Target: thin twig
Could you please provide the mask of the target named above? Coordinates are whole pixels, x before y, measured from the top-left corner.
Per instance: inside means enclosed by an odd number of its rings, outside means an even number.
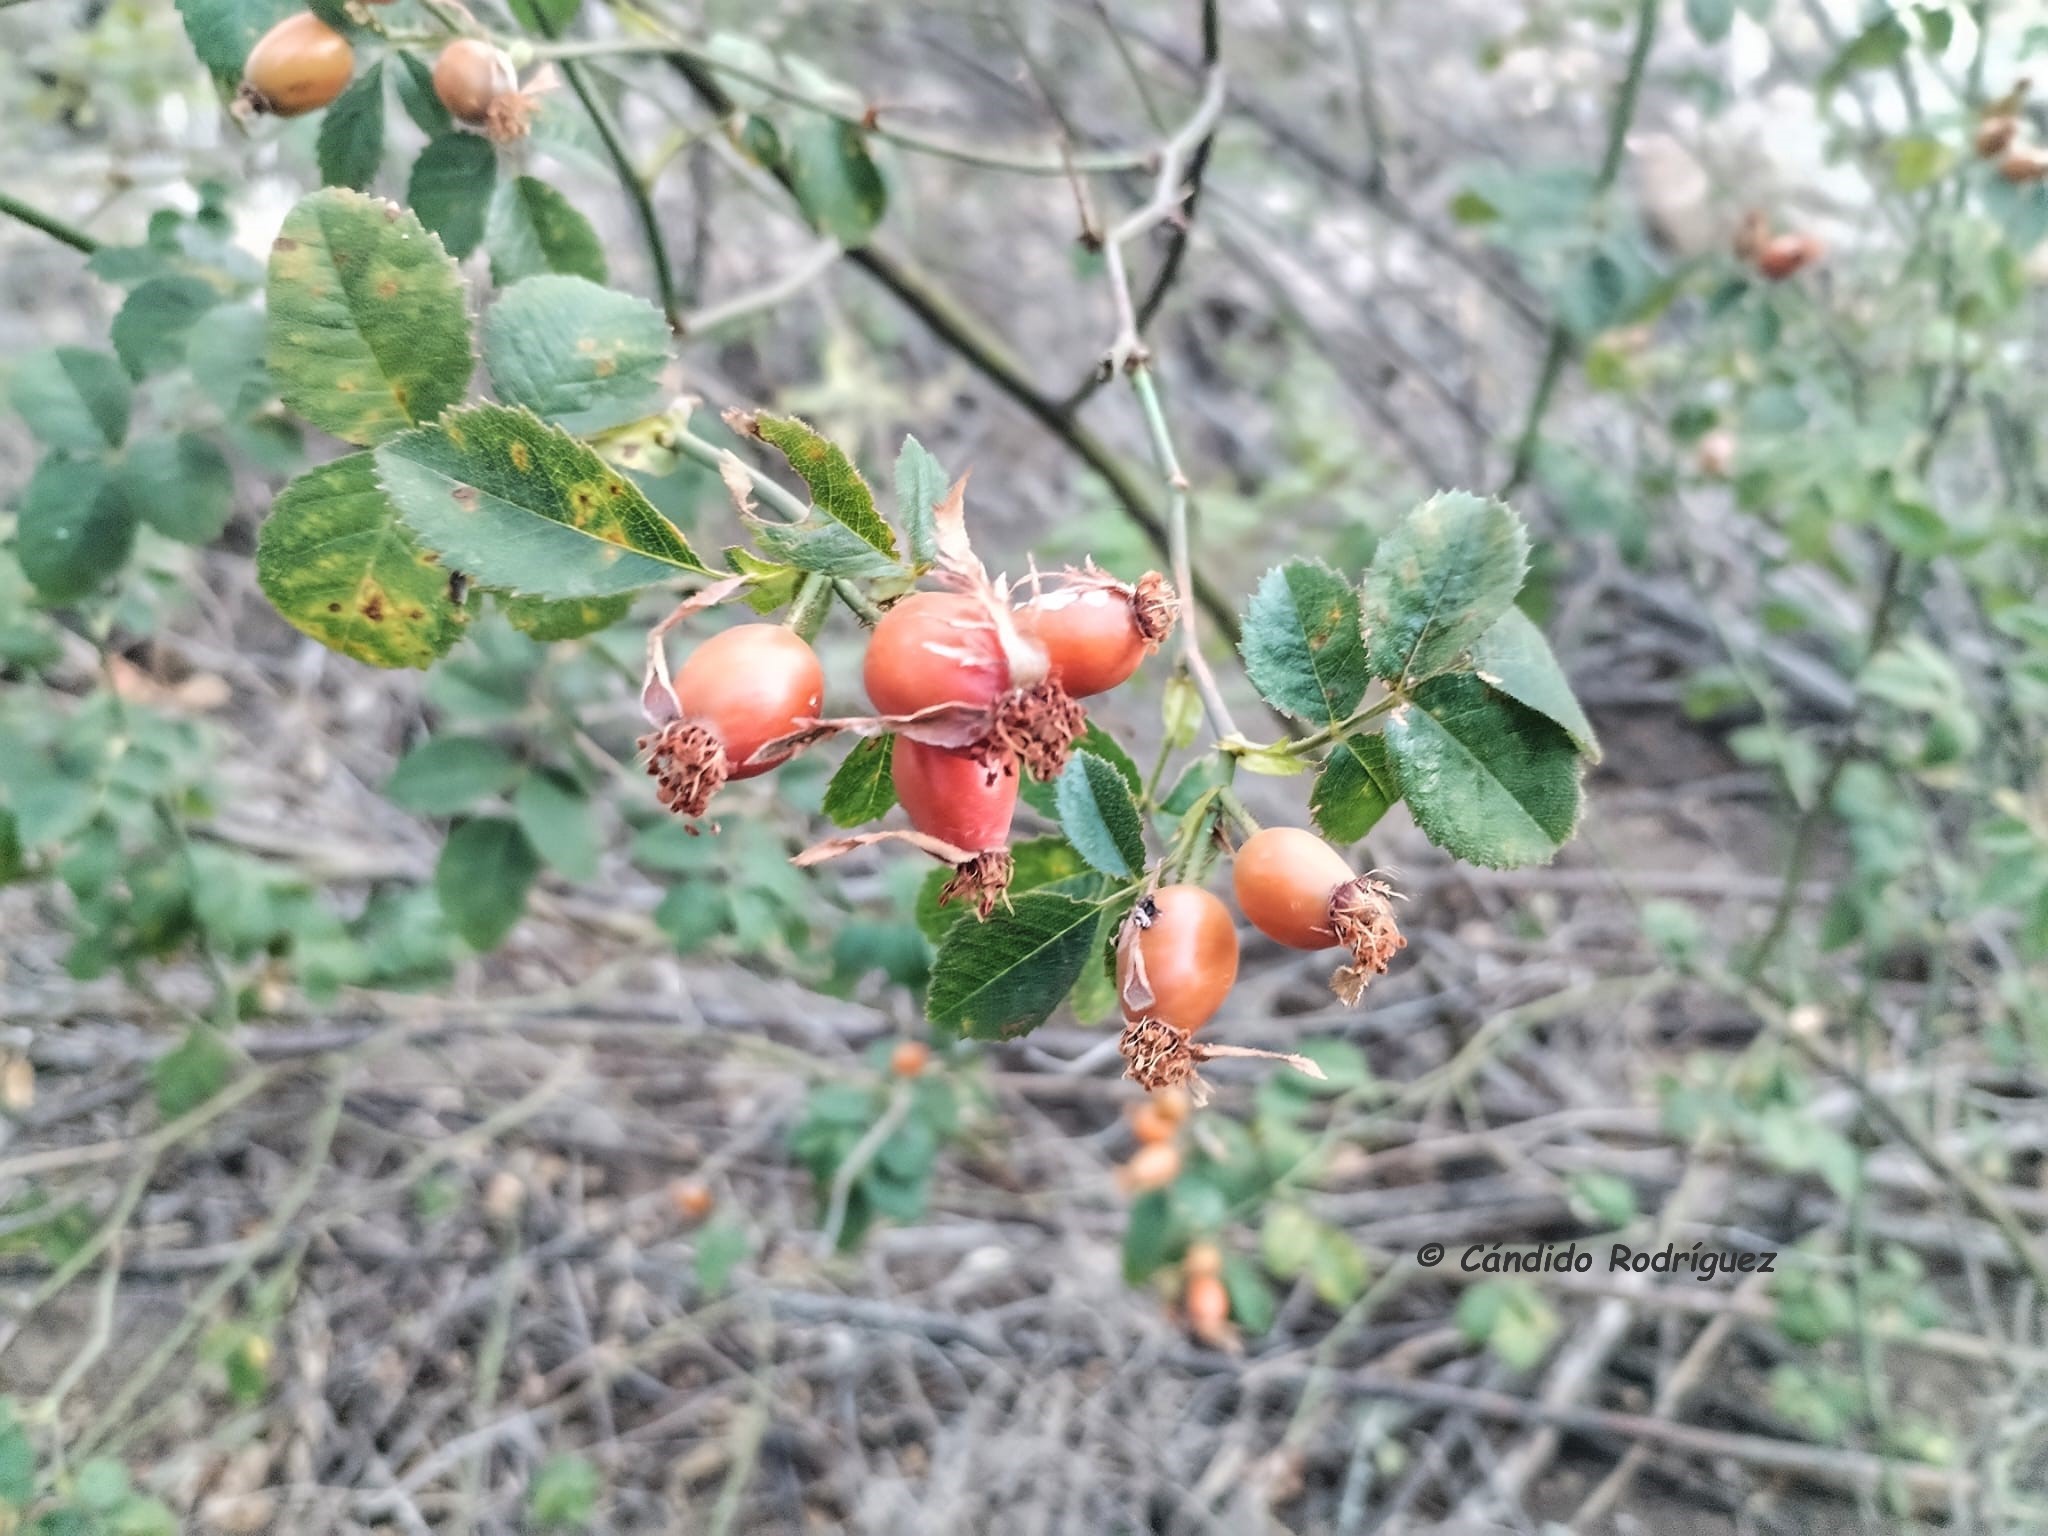
[[[1609,191],[1618,176],[1626,146],[1627,135],[1635,115],[1657,24],[1660,0],[1639,0],[1635,33],[1625,73],[1608,120],[1606,142],[1592,193],[1596,199]],[[1572,347],[1572,335],[1562,319],[1553,319],[1547,335],[1544,355],[1525,420],[1514,449],[1509,472],[1498,494],[1505,499],[1521,487],[1531,470],[1543,426]]]
[[[5,192],[0,190],[0,212],[28,225],[89,256],[98,251],[101,242],[82,230]],[[0,4],[21,3],[21,0],[0,0]]]

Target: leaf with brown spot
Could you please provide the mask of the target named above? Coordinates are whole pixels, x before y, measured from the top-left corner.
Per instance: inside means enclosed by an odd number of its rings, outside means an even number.
[[[449,413],[433,425],[405,434],[379,447],[376,457],[379,480],[415,535],[479,584],[510,594],[558,599],[600,597],[707,570],[679,531],[651,505],[635,485],[611,471],[591,448],[522,409],[487,404]],[[518,453],[526,455],[526,468],[517,467]]]
[[[548,273],[524,278],[505,291],[484,318],[483,351],[497,393],[506,403],[524,406],[573,433],[586,436],[647,417],[661,396],[661,376],[670,359],[670,334],[661,314],[646,302],[576,276]]]
[[[267,278],[266,361],[286,404],[316,427],[351,442],[371,446],[461,399],[474,366],[463,287],[454,263],[412,215],[347,189],[329,188],[301,200],[286,217],[281,235],[273,244]]]
[[[320,466],[295,479],[279,496],[257,542],[257,570],[260,587],[289,623],[338,652],[374,666],[425,668],[461,638],[469,614],[450,599],[446,577],[398,519],[396,510],[376,485],[372,455],[362,451]]]
[[[871,490],[845,453],[801,419],[756,413],[728,412],[725,419],[736,432],[757,438],[778,449],[809,488],[815,506],[874,550],[894,561],[899,556],[895,534],[877,511]]]

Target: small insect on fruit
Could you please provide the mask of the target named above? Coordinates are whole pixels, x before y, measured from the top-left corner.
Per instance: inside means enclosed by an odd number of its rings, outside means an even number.
[[[1190,1033],[1209,1021],[1221,1006],[1237,977],[1240,950],[1233,919],[1223,902],[1200,887],[1182,884],[1163,887],[1139,903],[1118,955],[1119,995],[1126,1020],[1145,1018]]]
[[[1355,1003],[1373,975],[1384,974],[1392,957],[1407,945],[1394,918],[1391,887],[1371,876],[1355,876],[1340,853],[1312,833],[1293,827],[1269,827],[1254,834],[1236,853],[1233,868],[1234,890],[1240,909],[1255,928],[1287,947],[1313,951],[1340,945],[1352,951],[1353,964],[1338,971],[1331,984],[1346,1002]]]
[[[1322,1068],[1302,1056],[1193,1040],[1193,1033],[1215,1015],[1235,982],[1240,950],[1231,914],[1219,899],[1194,885],[1164,886],[1136,903],[1118,933],[1116,949],[1117,990],[1126,1025],[1118,1044],[1128,1078],[1154,1093],[1184,1095],[1184,1103],[1199,1107],[1207,1101],[1208,1089],[1199,1072],[1201,1064],[1218,1056],[1277,1060],[1312,1078],[1325,1078]],[[1179,1111],[1182,1099],[1170,1101]]]
[[[716,634],[697,648],[675,675],[672,696],[676,715],[639,740],[649,757],[648,772],[658,780],[657,798],[666,807],[685,817],[703,816],[713,795],[727,780],[751,778],[779,766],[782,757],[752,761],[764,745],[791,734],[818,715],[824,692],[823,670],[811,646],[789,629],[773,624],[747,624]]]
[[[1149,573],[1132,586],[1092,569],[1067,573],[1051,590],[1039,593],[1015,610],[1018,629],[1045,649],[1052,675],[1070,697],[1085,698],[1108,692],[1129,679],[1143,661],[1170,634],[1179,606],[1171,585],[1157,572]]]
[[[323,108],[339,97],[352,77],[354,58],[352,47],[345,37],[311,12],[302,12],[285,18],[267,31],[251,49],[246,60],[236,106],[241,111],[293,117]]]

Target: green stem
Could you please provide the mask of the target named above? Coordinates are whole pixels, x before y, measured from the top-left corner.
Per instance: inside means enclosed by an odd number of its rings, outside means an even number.
[[[610,112],[591,90],[580,66],[564,57],[559,69],[589,116],[616,171],[622,187],[632,203],[649,253],[659,305],[672,331],[680,334],[684,327],[682,307],[676,291],[671,264],[648,185],[634,165]],[[552,25],[537,6],[534,13],[537,26],[552,32]]]
[[[1188,482],[1181,467],[1150,368],[1139,354],[1129,371],[1132,386],[1142,409],[1153,451],[1168,488],[1167,527],[1168,556],[1177,592],[1190,592],[1193,586]],[[1220,737],[1234,734],[1236,728],[1215,676],[1201,650],[1198,607],[1191,604],[1181,619],[1180,644],[1184,660],[1213,732]]]
[[[91,235],[0,190],[0,213],[10,216],[89,256],[98,251],[101,243]]]
[[[883,611],[865,595],[854,582],[847,578],[832,578],[832,589],[839,599],[869,627],[879,624]]]
[[[1639,0],[1636,29],[1625,73],[1608,120],[1606,140],[1594,187],[1595,200],[1611,189],[1620,173],[1628,132],[1634,120],[1658,20],[1659,0]],[[1537,382],[1514,450],[1509,473],[1498,494],[1504,499],[1524,485],[1566,362],[1572,350],[1572,335],[1561,320],[1552,320]]]
[[[815,640],[829,611],[833,595],[833,579],[814,571],[804,577],[784,619],[785,625],[808,643]]]

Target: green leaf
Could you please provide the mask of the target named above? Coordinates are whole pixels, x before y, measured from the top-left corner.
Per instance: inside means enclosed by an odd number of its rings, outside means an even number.
[[[268,329],[267,359],[285,404],[316,427],[354,443],[372,445],[418,421],[430,419],[463,397],[474,362],[464,292],[455,265],[412,213],[345,189],[331,188],[309,195],[287,215],[270,257],[267,283]]]
[[[698,1287],[708,1297],[717,1296],[725,1290],[733,1272],[749,1255],[751,1246],[745,1229],[737,1222],[722,1214],[698,1232],[695,1243],[694,1268]]]
[[[1911,45],[1910,34],[1901,17],[1888,10],[1847,44],[1819,76],[1814,89],[1823,102],[1853,74],[1894,65],[1902,59]]]
[[[812,515],[800,524],[785,524],[749,517],[748,525],[762,551],[799,570],[859,580],[875,580],[902,576],[903,568],[895,561],[873,547],[851,529],[822,516]]]
[[[1548,717],[1564,729],[1578,749],[1594,762],[1600,762],[1600,749],[1592,727],[1540,629],[1522,610],[1511,605],[1493,625],[1473,643],[1470,654],[1474,671],[1492,688]]]
[[[969,1038],[988,1040],[1013,1038],[1029,1032],[1047,1019],[1075,984],[1092,951],[1099,910],[1093,905],[1045,890],[1015,896],[1007,909],[999,909],[985,922],[961,922],[952,928],[938,948],[927,996],[927,1016],[933,1023],[957,1028]]]
[[[466,257],[483,242],[497,171],[497,149],[484,136],[455,130],[430,141],[415,160],[408,185],[407,201],[426,228],[438,236],[447,253],[458,260]]]
[[[0,1507],[25,1510],[35,1495],[35,1456],[33,1446],[18,1421],[10,1403],[0,1397]]]
[[[1558,1318],[1538,1292],[1524,1283],[1488,1281],[1467,1289],[1454,1311],[1454,1321],[1470,1340],[1481,1342],[1508,1366],[1527,1371],[1541,1362],[1558,1330]]]
[[[1333,843],[1348,844],[1364,838],[1401,797],[1399,781],[1382,736],[1357,734],[1338,743],[1323,761],[1309,799],[1309,810],[1317,828]]]
[[[529,1513],[534,1524],[542,1528],[586,1528],[594,1517],[601,1486],[597,1469],[587,1458],[574,1453],[559,1453],[544,1460],[534,1473],[528,1494]]]
[[[1507,610],[1525,578],[1528,557],[1527,540],[1519,519],[1503,503],[1460,492],[1445,492],[1416,507],[1380,544],[1362,587],[1372,671],[1392,683],[1423,679],[1447,668]]]
[[[1696,35],[1704,42],[1717,42],[1726,37],[1731,28],[1735,12],[1735,0],[1686,0],[1686,15]]]
[[[185,365],[202,392],[233,423],[246,422],[278,398],[278,390],[265,363],[266,316],[250,303],[218,306],[188,335]]]
[[[1336,1228],[1324,1226],[1318,1229],[1309,1257],[1307,1269],[1312,1288],[1320,1299],[1333,1308],[1348,1308],[1364,1291],[1369,1275],[1365,1254],[1347,1234]]]
[[[1176,1220],[1166,1190],[1153,1190],[1140,1195],[1130,1206],[1122,1249],[1122,1266],[1125,1283],[1134,1286],[1142,1284],[1172,1259],[1185,1237]]]
[[[611,595],[705,568],[677,529],[660,515],[625,474],[610,467],[590,448],[523,410],[488,404],[447,412],[435,424],[393,438],[375,450],[379,480],[410,528],[430,547],[485,586],[511,593],[560,599]]]
[[[625,617],[632,607],[632,594],[623,593],[609,597],[561,600],[521,597],[504,600],[502,607],[507,619],[523,633],[543,642],[560,642],[584,637],[607,629]]]
[[[409,751],[399,762],[385,788],[385,796],[400,807],[427,816],[449,816],[462,812],[480,801],[509,790],[522,774],[519,760],[497,742],[475,737],[435,736]]]
[[[1272,1329],[1277,1313],[1277,1301],[1272,1288],[1254,1264],[1242,1255],[1230,1254],[1223,1258],[1222,1278],[1229,1298],[1231,1314],[1248,1335],[1257,1337]]]
[[[796,566],[781,562],[763,559],[744,547],[730,546],[724,552],[726,564],[734,573],[748,576],[751,580],[739,595],[757,614],[771,614],[793,601],[806,574]]]
[[[127,560],[135,535],[135,514],[128,500],[114,491],[105,465],[97,460],[75,460],[52,454],[41,461],[24,492],[15,532],[14,554],[23,572],[46,600],[70,603],[91,594],[110,580]]]
[[[1097,882],[1076,850],[1063,837],[1051,836],[1015,842],[1010,848],[1014,867],[1008,891],[1013,898],[1029,890],[1058,885],[1063,894],[1080,894],[1068,885],[1079,878]],[[935,945],[958,923],[969,918],[971,907],[956,900],[943,908],[938,905],[939,894],[954,872],[947,867],[932,870],[921,886],[916,909],[917,928]]]
[[[376,482],[372,454],[360,451],[309,470],[284,488],[259,535],[256,553],[258,584],[287,622],[333,650],[373,666],[425,668],[450,649],[463,633],[469,614],[451,600],[449,570],[418,544]]]
[[[301,7],[292,0],[177,0],[177,7],[197,57],[219,83],[231,87],[240,80],[248,52],[265,31]]]
[[[895,465],[895,491],[898,515],[908,533],[913,562],[920,568],[931,566],[938,557],[938,537],[933,511],[949,490],[945,472],[935,457],[913,436],[906,436]]]
[[[214,1028],[200,1024],[189,1031],[179,1046],[156,1060],[149,1072],[159,1113],[166,1120],[176,1120],[215,1096],[227,1084],[235,1062],[235,1054]]]
[[[1323,1232],[1321,1224],[1300,1207],[1292,1205],[1276,1205],[1267,1210],[1260,1227],[1261,1258],[1268,1270],[1282,1279],[1292,1279],[1307,1271]]]
[[[11,385],[11,400],[37,438],[49,449],[83,454],[99,453],[122,444],[128,427],[132,395],[130,381],[115,358],[103,352],[67,346],[31,352],[20,360]]]
[[[1136,764],[1120,744],[1091,719],[1072,745],[1075,751],[1085,751],[1115,767],[1133,797],[1141,794],[1142,776]],[[1036,811],[1052,820],[1059,820],[1058,781],[1042,781],[1025,775],[1020,788],[1020,797]]]
[[[743,429],[778,449],[809,488],[815,506],[878,552],[894,560],[899,557],[895,535],[876,510],[871,489],[842,450],[800,419],[758,414],[740,419]]]
[[[1117,878],[1133,878],[1145,868],[1146,857],[1141,816],[1123,777],[1114,765],[1086,750],[1074,751],[1056,783],[1056,800],[1062,827],[1072,845],[1093,868]]]
[[[1413,816],[1430,840],[1458,857],[1492,869],[1547,862],[1574,831],[1580,807],[1578,754],[1568,734],[1547,718],[1489,689],[1475,677],[1461,673],[1429,680],[1390,716],[1383,736]]]
[[[824,814],[838,827],[853,828],[881,817],[897,802],[891,774],[894,737],[884,735],[861,740],[837,769],[826,789],[822,807]]]
[[[316,156],[323,185],[365,190],[375,177],[383,158],[385,110],[383,83],[383,60],[374,61],[326,110],[318,130]]]
[[[539,871],[539,858],[516,822],[501,818],[479,818],[462,823],[451,832],[436,868],[435,885],[443,911],[454,931],[476,950],[488,952],[504,940],[523,913],[529,888]]]
[[[532,176],[520,176],[498,186],[488,208],[484,241],[494,283],[502,288],[539,274],[554,273],[581,277],[600,285],[608,280],[607,262],[601,241],[591,224],[552,186]]]
[[[130,375],[137,380],[180,367],[185,361],[188,335],[201,318],[223,300],[221,291],[201,278],[182,275],[168,275],[150,279],[133,290],[112,323],[110,334],[114,348]]]
[[[1357,707],[1368,681],[1357,596],[1341,576],[1319,561],[1296,560],[1267,572],[1246,611],[1240,646],[1251,681],[1265,700],[1296,718],[1319,723],[1341,721]]]
[[[135,513],[165,536],[190,545],[208,545],[224,531],[233,509],[234,476],[226,458],[214,442],[190,433],[141,439],[129,448],[114,475],[114,492],[128,500]]]
[[[592,801],[579,785],[560,773],[543,769],[528,776],[519,786],[514,798],[515,817],[531,844],[546,863],[572,881],[589,881],[597,876],[601,841]]]
[[[397,55],[404,68],[395,76],[401,105],[422,133],[432,140],[453,130],[453,120],[433,89],[431,70],[426,62],[410,52],[404,52]]]
[[[849,249],[862,245],[882,219],[887,206],[887,188],[867,148],[865,136],[856,125],[817,114],[806,114],[789,137],[785,159],[798,203],[816,228]]]
[[[652,304],[575,276],[542,273],[513,285],[485,315],[482,353],[496,393],[505,404],[525,407],[574,434],[586,435],[642,419],[660,396],[662,371],[670,359],[670,334],[666,323]]]

